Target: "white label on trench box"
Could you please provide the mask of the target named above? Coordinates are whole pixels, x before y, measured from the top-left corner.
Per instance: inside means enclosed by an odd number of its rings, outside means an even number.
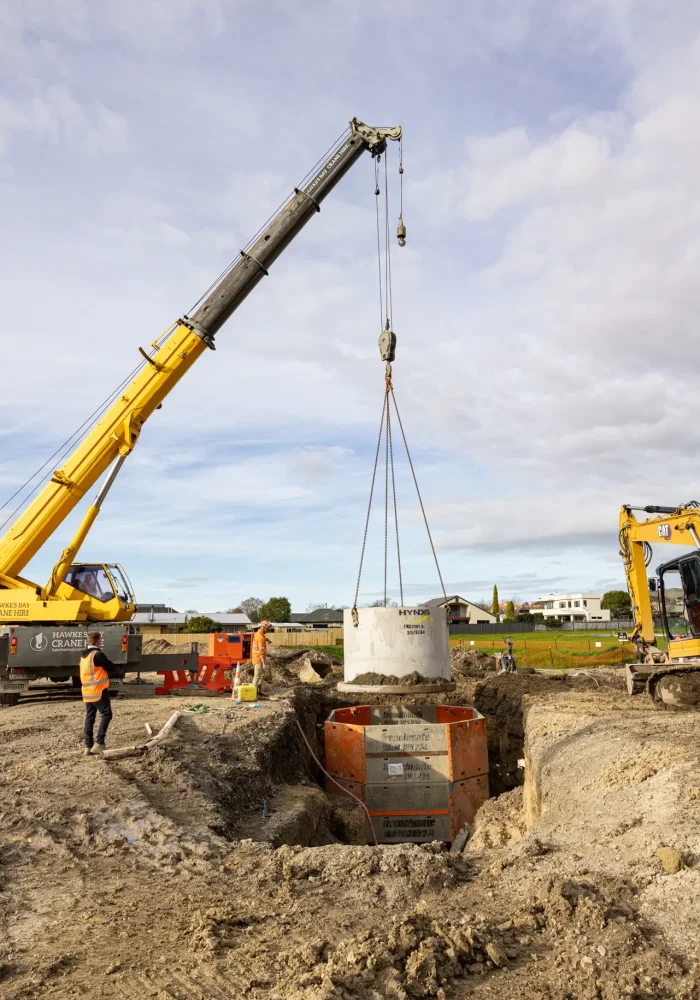
[[[387,766],[389,775],[403,775],[404,771],[404,764],[401,762],[388,762]]]
[[[409,725],[402,723],[384,727],[372,725],[365,728],[365,750],[367,754],[406,753],[423,753],[433,751],[447,751],[446,725],[417,724]]]

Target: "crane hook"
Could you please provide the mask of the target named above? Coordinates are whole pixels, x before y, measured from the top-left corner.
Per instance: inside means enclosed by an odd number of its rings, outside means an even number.
[[[397,235],[398,245],[402,247],[406,246],[406,228],[403,221],[402,217],[400,215],[397,228]]]

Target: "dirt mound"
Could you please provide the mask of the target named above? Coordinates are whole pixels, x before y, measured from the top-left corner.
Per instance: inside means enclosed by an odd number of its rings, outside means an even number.
[[[207,655],[209,651],[209,645],[208,640],[195,642],[191,644],[174,644],[163,638],[152,638],[144,641],[142,645],[142,653],[147,655],[160,654],[169,654],[176,653],[180,651],[190,651],[190,645],[196,646],[196,652],[200,655]]]
[[[256,1000],[495,1000],[700,1000],[700,927],[698,920],[700,796],[697,777],[698,713],[664,713],[586,678],[511,675],[474,678],[457,673],[458,691],[415,700],[476,705],[489,715],[490,754],[497,761],[504,728],[503,760],[522,754],[522,707],[525,699],[528,773],[535,812],[525,832],[520,788],[484,805],[465,853],[451,856],[441,844],[374,846],[333,842],[362,832],[365,819],[349,800],[328,801],[295,723],[297,718],[316,752],[323,737],[318,724],[343,699],[328,690],[295,685],[282,700],[237,706],[208,700],[206,713],[184,716],[171,739],[147,757],[114,762],[82,757],[78,746],[84,712],[81,701],[19,704],[0,713],[0,927],[0,980],[3,999],[93,996],[96,975],[102,1000],[250,997]],[[115,744],[142,741],[146,722],[158,729],[174,709],[196,704],[197,697],[118,699],[111,735]],[[664,868],[661,857],[681,855],[683,867]],[[391,703],[390,697],[371,693],[372,704]]]
[[[496,661],[494,657],[478,649],[463,650],[453,649],[451,653],[451,662],[452,670],[471,677],[484,677],[487,673],[496,671]]]
[[[364,931],[344,939],[333,948],[321,937],[302,950],[284,951],[279,955],[279,965],[287,972],[281,976],[285,998],[347,997],[352,998],[375,997],[418,997],[445,996],[442,984],[470,972],[482,972],[489,968],[508,966],[508,959],[493,934],[480,931],[466,920],[434,919],[426,902],[420,901],[411,913],[393,918],[386,930]]]
[[[341,665],[340,660],[317,648],[311,647],[283,647],[272,643],[268,643],[267,650],[268,659],[276,660],[282,662],[293,662],[297,660],[307,658],[311,659],[312,663],[318,663],[330,665]]]
[[[175,651],[175,647],[171,643],[164,639],[146,639],[142,645],[142,653],[150,655],[156,654],[171,653]]]
[[[293,660],[310,652],[310,649],[303,647],[284,647],[268,641],[267,648],[267,652],[268,658],[283,661]]]
[[[522,839],[525,829],[525,821],[523,813],[523,791],[521,787],[491,799],[484,804],[477,814],[467,850],[475,853],[517,843]]]
[[[322,683],[327,686],[335,684],[342,669],[340,661],[321,650],[305,647],[284,648],[273,644],[268,644],[268,665],[263,680],[275,687],[296,687],[304,682],[300,677],[307,661],[321,675]],[[252,668],[250,674],[252,679]]]
[[[409,686],[425,684],[436,684],[436,678],[427,678],[416,671],[410,673],[402,676],[390,674],[383,674],[375,672],[366,672],[355,677],[352,682],[353,684],[373,686],[386,685],[396,685]]]

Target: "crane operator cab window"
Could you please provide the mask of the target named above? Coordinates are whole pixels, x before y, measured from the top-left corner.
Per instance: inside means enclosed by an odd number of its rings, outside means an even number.
[[[679,563],[679,568],[686,606],[686,613],[693,635],[700,635],[700,560],[694,555]]]
[[[685,616],[689,624],[691,633],[695,636],[700,636],[700,558],[695,552],[659,567],[658,572],[662,587],[664,618],[668,619],[668,600],[667,589],[670,583],[666,578],[667,574],[679,573],[685,608]],[[669,636],[671,631],[667,628]]]
[[[127,605],[134,602],[134,595],[131,586],[124,570],[119,564],[108,564],[106,568],[113,584],[117,595],[122,604]]]
[[[102,602],[112,601],[115,595],[115,590],[111,580],[103,565],[97,565],[82,564],[71,567],[66,575],[66,583],[78,590]]]

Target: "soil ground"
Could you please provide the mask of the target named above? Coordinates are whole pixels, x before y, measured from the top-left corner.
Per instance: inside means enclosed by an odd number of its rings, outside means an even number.
[[[333,676],[312,687],[297,684],[293,662],[276,671],[272,699],[234,708],[224,698],[170,697],[116,698],[109,745],[141,743],[177,709],[185,713],[168,740],[146,755],[112,762],[81,756],[82,703],[34,697],[0,713],[0,994],[4,998],[110,998],[304,1000],[406,1000],[417,997],[550,1000],[700,998],[699,876],[700,838],[700,715],[661,711],[625,693],[618,670],[564,676],[494,675],[489,657],[463,656],[454,665],[458,691],[420,699],[474,705],[488,717],[492,798],[481,810],[466,851],[452,856],[440,845],[360,846],[355,808],[330,801],[317,784],[318,772],[302,741],[296,722],[320,754],[321,723],[332,707],[351,702],[335,692]],[[201,702],[203,714],[184,711]]]

